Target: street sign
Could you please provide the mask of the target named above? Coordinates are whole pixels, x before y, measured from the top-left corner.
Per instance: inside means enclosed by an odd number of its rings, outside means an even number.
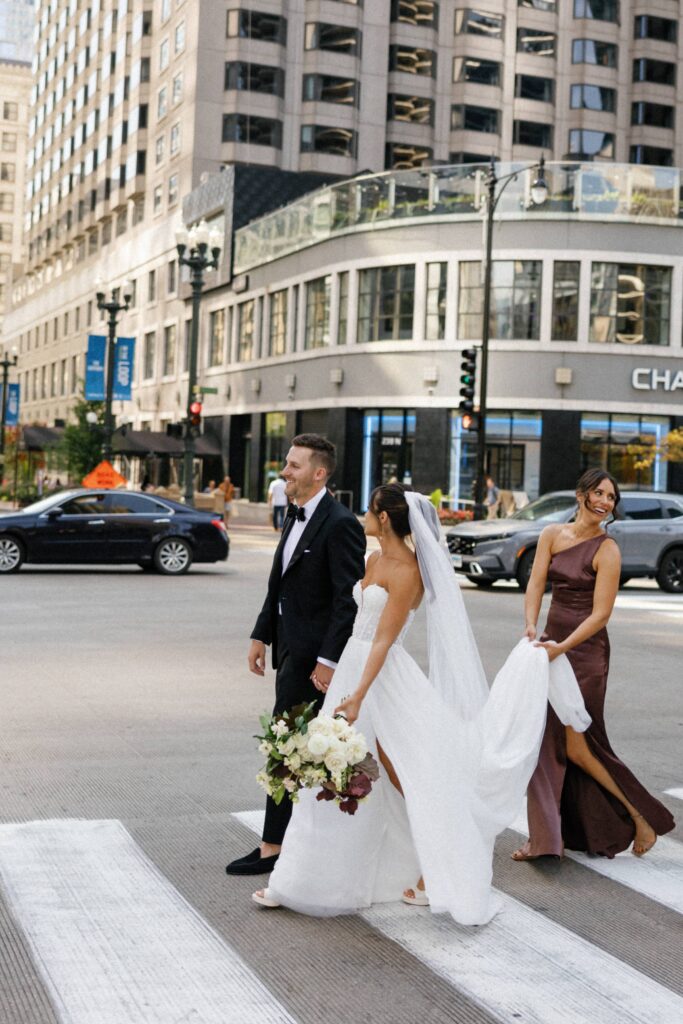
[[[106,489],[113,489],[121,485],[125,486],[127,482],[113,467],[108,461],[104,460],[90,473],[83,478],[82,485],[87,488]]]
[[[203,386],[199,388],[201,394],[205,395],[207,394],[216,395],[219,393],[219,389],[215,387],[203,387]]]

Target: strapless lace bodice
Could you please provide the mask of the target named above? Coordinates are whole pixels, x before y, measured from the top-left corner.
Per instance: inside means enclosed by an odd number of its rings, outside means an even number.
[[[382,587],[376,584],[370,584],[364,590],[358,580],[353,589],[353,593],[358,609],[353,629],[353,637],[360,640],[371,642],[374,637],[378,623],[388,598],[388,592]],[[401,646],[414,617],[414,611],[411,611],[395,643]]]

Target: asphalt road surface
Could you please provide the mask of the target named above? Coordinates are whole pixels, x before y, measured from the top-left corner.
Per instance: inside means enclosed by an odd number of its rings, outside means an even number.
[[[226,565],[198,567],[185,578],[166,578],[132,569],[77,570],[25,566],[18,575],[0,580],[0,1024],[425,1024],[511,1022],[528,1024],[679,1024],[683,1019],[683,831],[680,826],[641,861],[625,853],[611,862],[575,857],[554,868],[514,864],[509,857],[524,831],[524,817],[498,843],[493,881],[504,897],[504,911],[486,928],[466,929],[416,908],[387,904],[353,917],[313,920],[283,910],[263,911],[248,899],[255,880],[227,878],[223,865],[255,847],[263,800],[254,779],[261,762],[253,738],[259,713],[272,703],[272,673],[261,681],[246,670],[248,635],[263,596],[274,543],[271,532],[235,528],[231,557]],[[628,765],[680,820],[683,815],[683,698],[681,690],[683,599],[632,582],[621,592],[610,627],[612,658],[607,717],[611,741]],[[483,591],[465,586],[466,602],[490,679],[522,632],[522,597],[513,584]],[[420,661],[425,657],[424,623],[417,618],[408,646]]]

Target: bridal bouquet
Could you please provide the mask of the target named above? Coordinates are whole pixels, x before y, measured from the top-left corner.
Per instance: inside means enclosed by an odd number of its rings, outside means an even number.
[[[317,800],[335,800],[343,812],[354,814],[361,800],[371,792],[372,784],[378,777],[378,765],[373,756],[368,753],[365,738],[342,718],[321,714],[315,717],[315,703],[298,705],[290,711],[276,716],[263,715],[260,720],[264,734],[256,737],[259,741],[259,750],[267,759],[264,769],[257,775],[257,781],[278,805],[287,793],[295,803],[298,798],[298,791],[303,788],[321,788]]]

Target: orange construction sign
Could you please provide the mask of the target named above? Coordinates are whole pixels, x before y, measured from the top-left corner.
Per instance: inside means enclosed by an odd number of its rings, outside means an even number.
[[[104,460],[82,480],[82,485],[87,488],[106,489],[113,489],[122,485],[126,487],[127,481],[113,467],[108,461]]]

